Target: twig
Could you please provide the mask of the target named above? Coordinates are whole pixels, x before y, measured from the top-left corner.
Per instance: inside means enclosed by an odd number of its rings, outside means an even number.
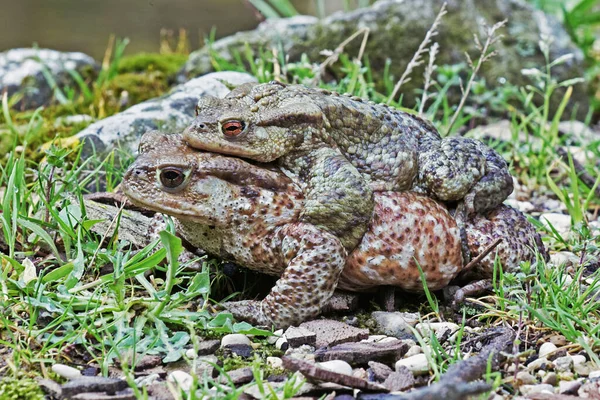
[[[495,50],[488,53],[489,48],[500,39],[501,39],[503,35],[495,36],[495,32],[506,24],[507,20],[506,19],[493,25],[492,27],[488,28],[486,42],[482,47],[478,36],[474,35],[475,44],[481,52],[476,65],[474,65],[468,53],[464,53],[472,70],[466,89],[462,90],[462,96],[459,104],[452,118],[447,131],[447,136],[451,131],[454,124],[455,124],[469,94],[473,83],[482,65],[491,58],[498,54]]]
[[[497,240],[492,243],[492,244],[476,257],[469,262],[463,269],[463,271],[465,271],[471,268],[478,263],[484,258],[502,242],[502,238],[498,238]]]
[[[368,27],[363,27],[358,30],[338,45],[328,56],[320,65],[316,79],[324,74],[326,68],[334,63],[338,60],[339,56],[343,52],[345,47],[356,38],[363,34],[363,37],[359,51],[356,60],[360,61],[361,60],[365,50],[370,30]]]
[[[433,73],[436,68],[435,61],[436,56],[440,45],[436,42],[428,49],[429,57],[429,61],[424,73],[424,83],[423,92],[421,100],[419,107],[419,115],[423,115],[425,105],[427,101],[431,96],[428,92],[431,85],[436,82],[432,78]]]
[[[414,68],[422,64],[421,57],[427,50],[432,38],[438,34],[437,30],[442,18],[447,12],[446,7],[448,3],[444,2],[432,25],[428,31],[427,31],[425,36],[419,47],[413,57],[409,62],[403,74],[400,79],[396,84],[386,104],[390,104],[396,96],[402,85],[410,80],[409,76]]]

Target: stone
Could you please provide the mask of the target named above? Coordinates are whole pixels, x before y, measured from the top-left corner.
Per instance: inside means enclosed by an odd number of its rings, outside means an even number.
[[[280,350],[285,351],[290,347],[288,341],[287,343],[287,338],[283,337],[280,337],[275,343],[275,347]]]
[[[242,358],[248,358],[252,357],[253,352],[253,348],[251,345],[243,344],[231,344],[223,347],[223,353],[225,357],[231,357],[233,354]]]
[[[68,398],[76,395],[82,393],[98,392],[112,394],[122,391],[128,388],[128,385],[126,381],[121,379],[101,377],[81,377],[70,381],[60,386],[61,388],[62,396]]]
[[[312,332],[316,333],[316,341],[315,345],[317,348],[327,346],[334,346],[338,344],[349,342],[356,342],[365,339],[369,336],[369,329],[360,329],[338,321],[325,319],[320,319],[302,323],[300,327]]]
[[[383,339],[388,338],[388,336],[386,335],[370,335],[367,339],[363,339],[361,342],[371,343],[375,343],[380,341]]]
[[[197,355],[201,356],[214,354],[219,348],[221,344],[221,341],[214,339],[216,340],[204,340],[199,342],[197,346]]]
[[[268,366],[269,365],[272,368],[276,369],[280,369],[283,368],[283,363],[281,358],[277,357],[267,357],[266,361]]]
[[[340,360],[331,360],[317,363],[318,366],[327,370],[347,375],[353,375],[353,371],[351,366],[346,361]]]
[[[582,386],[581,382],[577,381],[560,381],[559,384],[558,393],[563,394],[571,394],[575,395],[578,391],[581,386]]]
[[[553,366],[553,363],[548,360],[545,358],[539,358],[537,359],[532,361],[528,364],[527,365],[528,370],[535,370],[546,367]]]
[[[447,336],[450,342],[454,342],[456,338],[456,333],[460,330],[460,326],[454,323],[448,322],[427,322],[425,323],[420,323],[415,326],[416,330],[427,340],[430,336],[431,332],[433,332],[438,340],[440,340]]]
[[[372,316],[376,322],[380,331],[387,335],[399,338],[405,338],[408,334],[412,334],[411,329],[416,325],[420,317],[419,313],[389,312],[377,311],[372,313]]]
[[[558,129],[561,134],[567,135],[574,139],[581,145],[585,146],[589,144],[594,141],[598,140],[598,133],[593,130],[583,122],[575,120],[571,120],[567,121],[561,121],[558,125]]]
[[[575,355],[571,356],[573,361],[573,365],[575,366],[576,365],[584,364],[586,361],[587,360],[585,356],[580,354]]]
[[[51,368],[53,372],[62,377],[70,380],[78,378],[82,376],[81,372],[77,369],[63,364],[57,363],[58,364],[53,364]]]
[[[318,361],[325,361],[338,359],[343,360],[353,365],[367,365],[369,361],[377,361],[382,363],[391,365],[403,356],[408,349],[408,345],[397,339],[395,343],[366,343],[362,342],[356,343],[346,343],[331,347],[323,347],[318,349],[315,353],[315,359]]]
[[[558,372],[571,372],[573,368],[573,358],[568,355],[566,356],[556,358],[553,362],[555,366],[555,370]]]
[[[285,331],[284,335],[288,343],[292,347],[298,347],[305,344],[315,346],[317,337],[316,333],[313,332],[303,327],[295,327],[291,326]]]
[[[579,364],[574,364],[573,371],[580,376],[588,376],[590,372],[592,372],[595,368],[595,366],[590,362],[587,362]]]
[[[17,48],[0,53],[0,94],[6,90],[9,97],[20,91],[24,97],[14,105],[19,109],[31,109],[50,104],[54,96],[54,91],[44,74],[44,69],[50,74],[60,90],[65,87],[78,88],[77,84],[68,71],[75,71],[83,77],[93,77],[100,67],[93,58],[83,53],[77,52],[64,52],[48,49],[24,48]]]
[[[594,370],[596,371],[591,371],[588,376],[589,379],[592,380],[600,378],[600,370]]]
[[[111,394],[101,393],[96,392],[82,393],[69,397],[70,400],[136,400],[137,397],[131,388]]]
[[[397,361],[395,365],[396,371],[400,370],[403,367],[405,367],[415,375],[423,375],[429,373],[429,365],[426,354],[418,354],[411,357],[402,359]]]
[[[526,395],[526,396],[531,394],[538,393],[546,392],[549,393],[554,393],[554,388],[552,385],[546,384],[538,384],[534,385],[524,385],[519,388],[521,394]]]
[[[417,50],[441,7],[444,0],[423,2],[419,0],[381,0],[370,6],[346,13],[340,12],[322,19],[304,16],[265,20],[256,30],[243,32],[218,40],[191,54],[179,77],[181,81],[213,71],[211,60],[214,55],[233,62],[235,53],[244,54],[248,47],[258,54],[259,49],[282,48],[287,61],[296,62],[305,54],[311,62],[318,64],[325,60],[324,50],[333,50],[361,28],[369,29],[369,37],[365,48],[376,89],[384,93],[384,70],[398,79]],[[489,27],[510,15],[507,25],[497,33],[503,36],[493,47],[498,53],[497,57],[483,66],[479,76],[491,87],[500,87],[507,81],[519,87],[532,84],[532,78],[521,73],[523,69],[540,68],[547,63],[538,43],[542,35],[554,38],[549,47],[551,60],[566,54],[574,55],[564,63],[553,67],[553,78],[557,81],[583,76],[584,55],[580,48],[573,42],[561,23],[550,16],[523,1],[507,0],[468,0],[451,2],[447,6],[448,13],[439,26],[439,33],[435,38],[440,50],[436,58],[436,65],[453,65],[465,62],[464,52],[469,52],[472,57],[477,54],[473,38],[474,33],[484,39],[482,23]],[[402,86],[403,106],[412,108],[420,94],[414,91],[423,87],[422,73],[412,73],[411,80]],[[589,101],[585,84],[576,84],[568,107],[580,102],[577,116],[583,120],[588,110]],[[360,37],[346,44],[344,51],[351,57],[358,55],[362,41]],[[328,69],[331,79],[338,79],[342,76],[339,63]],[[553,96],[551,107],[553,114],[562,98],[563,89]],[[459,87],[453,87],[447,95],[451,99],[460,97]],[[568,109],[564,115],[571,115]]]
[[[170,382],[175,383],[185,392],[189,392],[193,383],[193,377],[186,372],[178,370],[171,372],[166,379]]]
[[[241,344],[250,346],[251,342],[250,340],[246,335],[242,334],[228,334],[222,337],[220,344],[221,348],[222,348],[233,345],[239,345]]]
[[[215,355],[208,355],[206,356],[199,356],[194,362],[195,369],[194,370],[195,375],[199,377],[207,376],[208,377],[214,377],[218,372],[214,365],[220,365],[222,364],[219,360]]]
[[[226,373],[229,378],[228,380],[225,376],[221,375],[220,380],[222,383],[228,383],[231,381],[235,386],[245,384],[251,382],[254,378],[252,368],[248,367],[241,368],[229,371]]]
[[[547,357],[546,358],[557,350],[557,346],[552,343],[548,342],[546,342],[541,345],[538,351],[538,356],[541,358]]]
[[[578,264],[580,258],[572,252],[565,251],[561,251],[550,254],[550,263],[554,266],[569,266]]]
[[[414,344],[416,345],[411,346],[405,355],[406,358],[422,353],[423,353],[421,346]]]
[[[544,213],[540,215],[539,219],[548,229],[552,229],[549,227],[552,226],[561,236],[564,239],[568,238],[571,233],[571,216],[559,213]]]
[[[373,361],[368,361],[368,367],[369,365],[368,374],[369,380],[382,382],[386,380],[387,378],[393,371],[390,367],[385,364],[379,362]]]
[[[554,372],[549,372],[543,377],[542,382],[542,383],[549,384],[555,387],[558,382],[558,377],[556,373]]]
[[[359,298],[358,294],[354,293],[343,292],[335,291],[331,298],[327,302],[321,311],[321,314],[336,313],[345,313],[353,311],[358,307],[358,302]]]
[[[400,367],[397,371],[392,372],[385,380],[382,384],[392,392],[399,391],[404,391],[411,388],[415,385],[416,381],[412,372],[408,368],[404,367]]]
[[[91,115],[82,114],[78,115],[72,115],[55,118],[54,127],[69,126],[86,123],[90,123],[94,121],[94,119]]]
[[[599,398],[600,388],[600,381],[596,380],[596,381],[587,382],[581,386],[577,392],[578,396],[581,398],[594,399],[594,400]]]
[[[235,86],[248,82],[255,82],[255,78],[247,74],[236,72],[227,71],[212,74],[192,80],[174,88],[166,95],[137,104],[119,113],[91,124],[77,134],[76,138],[84,143],[83,152],[91,154],[93,150],[100,152],[110,151],[118,146],[124,151],[133,155],[137,154],[139,139],[144,133],[150,130],[159,130],[163,132],[180,132],[188,126],[195,116],[195,107],[200,96],[209,95],[220,97],[224,96],[231,90],[225,83]]]
[[[528,372],[526,371],[521,371],[517,373],[516,378],[520,385],[529,385],[536,384],[537,382],[536,378]]]
[[[277,340],[283,336],[284,329],[280,329],[275,331],[274,331],[272,336],[268,336],[266,339],[267,343],[271,345],[274,345],[277,341]]]

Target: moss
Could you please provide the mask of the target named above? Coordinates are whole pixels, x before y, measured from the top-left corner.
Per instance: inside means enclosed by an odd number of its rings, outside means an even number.
[[[154,71],[160,72],[166,76],[171,76],[178,72],[185,63],[188,57],[186,54],[169,54],[147,53],[139,53],[137,54],[123,57],[119,63],[118,68],[118,73],[136,73]]]
[[[24,378],[4,377],[0,382],[0,398],[6,400],[44,400],[44,395],[38,384],[32,378]]]
[[[121,101],[124,92],[127,91],[127,107],[161,95],[168,91],[169,85],[163,73],[156,70],[156,72],[138,73],[124,73],[116,76],[109,84],[107,89],[111,92],[111,101],[116,102]],[[118,104],[113,105],[118,107]]]

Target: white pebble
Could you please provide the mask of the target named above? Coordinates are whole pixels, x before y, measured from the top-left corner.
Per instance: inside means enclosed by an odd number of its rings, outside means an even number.
[[[326,370],[343,374],[348,375],[352,375],[352,368],[347,362],[340,360],[330,360],[332,361],[327,361],[316,364]]]
[[[78,378],[82,376],[80,371],[78,369],[62,364],[54,364],[51,368],[53,372],[62,377],[70,380]]]
[[[269,366],[273,368],[278,369],[283,368],[283,363],[281,358],[277,357],[267,357],[266,361]]]
[[[519,388],[521,394],[526,395],[532,394],[535,393],[554,393],[554,388],[552,385],[546,384],[537,384],[535,385],[524,385]]]
[[[423,353],[422,348],[418,345],[412,345],[404,356],[406,358],[412,357],[412,356]]]
[[[186,392],[189,392],[193,383],[193,377],[189,374],[183,371],[177,370],[171,372],[168,377],[168,381],[178,384],[181,389]]]
[[[270,336],[266,339],[268,344],[274,345],[277,341],[283,334],[283,329],[279,329],[274,332],[273,336]]]
[[[460,328],[458,324],[447,322],[436,322],[432,323],[420,323],[415,326],[416,330],[427,340],[429,337],[432,331],[435,333],[436,338],[441,339],[445,335],[450,334],[449,339],[450,343],[454,341],[456,337],[456,334]]]
[[[189,348],[191,349],[186,350],[185,354],[188,359],[193,359],[197,358],[198,355],[194,348]]]
[[[581,355],[575,355],[571,356],[573,361],[573,365],[578,365],[582,364],[586,362],[586,360],[585,356]]]
[[[395,365],[396,370],[403,366],[407,368],[416,375],[425,374],[429,372],[429,367],[427,358],[425,354],[418,354],[407,358],[405,358],[397,361]]]
[[[582,385],[580,382],[576,381],[560,381],[559,384],[559,388],[558,393],[563,394],[576,394],[578,390],[581,386]]]
[[[251,345],[251,342],[247,336],[242,334],[230,334],[223,336],[223,337],[221,341],[221,348],[231,345],[241,345],[239,344]]]
[[[542,344],[539,350],[539,357],[542,358],[546,357],[550,354],[557,350],[557,346],[555,344],[548,342]]]
[[[589,373],[588,377],[590,380],[598,378],[600,378],[600,370],[596,370]]]

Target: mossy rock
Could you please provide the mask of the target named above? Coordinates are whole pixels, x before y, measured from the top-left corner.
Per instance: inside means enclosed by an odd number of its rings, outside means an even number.
[[[133,55],[123,57],[118,64],[118,71],[120,74],[129,73],[152,72],[158,71],[162,73],[166,76],[171,76],[177,73],[187,60],[187,55],[181,54],[170,54],[148,53],[138,53]]]

